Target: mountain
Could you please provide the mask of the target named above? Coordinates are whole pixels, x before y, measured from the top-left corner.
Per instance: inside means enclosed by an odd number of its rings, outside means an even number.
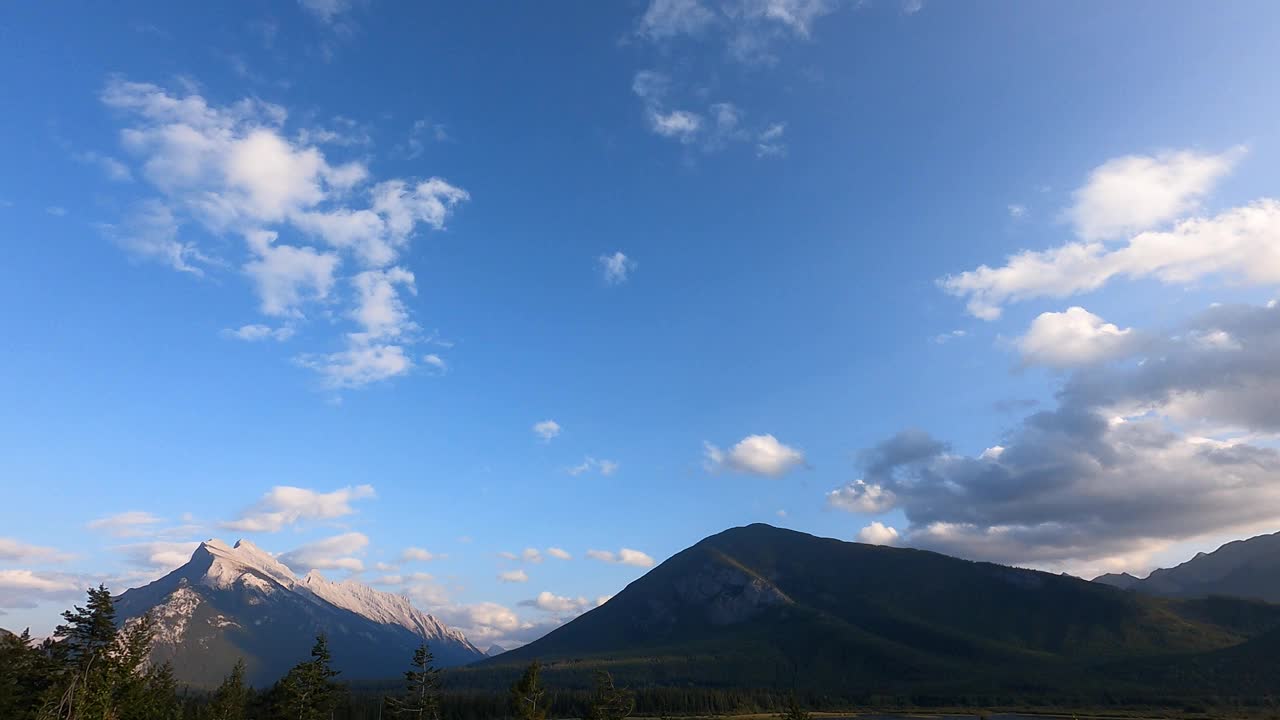
[[[1120,573],[1107,573],[1093,579],[1094,582],[1112,586],[1121,589],[1132,589],[1142,581],[1140,579],[1126,572]]]
[[[507,651],[506,649],[496,644],[492,644],[485,652],[486,656],[493,657],[501,654]]]
[[[1111,574],[1098,577],[1093,581],[1151,594],[1175,597],[1202,597],[1212,595],[1223,595],[1264,600],[1280,604],[1280,532],[1227,543],[1211,553],[1199,553],[1192,559],[1172,568],[1155,570],[1142,580],[1126,574],[1118,576]]]
[[[381,679],[403,672],[419,642],[426,639],[440,666],[464,665],[485,656],[459,632],[413,607],[406,598],[375,590],[354,581],[330,582],[314,570],[301,580],[274,558],[243,539],[231,547],[216,539],[203,542],[185,565],[141,588],[128,590],[116,599],[117,616],[124,622],[150,611],[158,624],[153,660],[173,662],[178,680],[201,688],[220,683],[238,658],[244,658],[250,682],[260,686],[274,681],[307,656],[317,633],[327,634],[336,665],[346,679]]]
[[[458,685],[501,684],[486,677],[539,658],[553,672],[584,679],[589,668],[605,666],[625,681],[639,684],[792,688],[798,686],[829,693],[958,692],[1006,690],[1056,692],[1105,681],[1105,668],[1146,658],[1195,655],[1233,647],[1280,625],[1280,609],[1225,598],[1211,603],[1153,598],[1066,576],[957,559],[931,552],[845,542],[762,525],[750,525],[713,535],[667,560],[605,603],[528,645],[450,675]]]

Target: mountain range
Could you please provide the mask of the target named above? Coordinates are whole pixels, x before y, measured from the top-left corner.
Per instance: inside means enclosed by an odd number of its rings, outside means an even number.
[[[421,640],[428,641],[439,666],[461,665],[486,657],[460,633],[414,607],[407,598],[373,589],[352,580],[332,583],[314,570],[299,580],[286,565],[244,540],[230,546],[216,539],[201,543],[186,564],[150,584],[126,591],[115,600],[118,616],[122,622],[151,611],[157,627],[154,661],[172,661],[177,679],[192,686],[207,687],[218,684],[239,657],[245,660],[248,679],[259,686],[275,681],[293,665],[307,658],[316,633],[326,633],[336,666],[347,680],[390,678],[403,671]]]
[[[283,563],[244,540],[231,547],[214,539],[201,544],[186,564],[147,586],[127,591],[116,600],[123,622],[150,611],[157,621],[156,660],[172,660],[180,682],[206,688],[220,681],[238,657],[246,660],[250,682],[264,687],[306,656],[316,632],[327,633],[336,665],[348,680],[388,680],[400,674],[419,641],[428,640],[453,689],[505,690],[516,674],[534,658],[544,663],[549,682],[566,688],[587,687],[592,669],[608,668],[619,681],[636,687],[794,689],[862,702],[878,697],[988,698],[1154,698],[1274,694],[1280,674],[1280,603],[1280,553],[1280,533],[1233,543],[1142,579],[1122,574],[1092,580],[964,560],[927,551],[853,543],[757,524],[715,534],[669,558],[602,604],[530,644],[509,651],[495,645],[484,652],[402,596],[381,592],[351,580],[333,583],[314,571],[299,579]]]
[[[976,693],[1019,693],[1038,697],[1095,689],[1140,695],[1164,692],[1171,665],[1192,659],[1213,665],[1221,653],[1253,655],[1251,648],[1277,646],[1280,606],[1233,598],[1174,599],[1129,592],[1074,577],[958,559],[927,551],[842,542],[760,524],[715,534],[669,559],[603,604],[532,643],[450,674],[457,686],[499,686],[523,664],[537,658],[565,684],[586,683],[588,669],[606,667],[623,681],[638,685],[801,689],[847,697],[892,694],[953,696]]]
[[[1211,553],[1198,553],[1194,558],[1172,568],[1155,570],[1146,577],[1141,579],[1127,573],[1108,574],[1097,577],[1093,581],[1125,589],[1156,595],[1174,597],[1200,597],[1212,595],[1223,595],[1264,600],[1280,604],[1280,532],[1227,543]]]

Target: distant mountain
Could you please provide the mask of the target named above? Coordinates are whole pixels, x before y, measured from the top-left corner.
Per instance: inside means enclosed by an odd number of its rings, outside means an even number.
[[[832,693],[906,693],[1076,687],[1106,679],[1103,667],[1144,658],[1194,655],[1235,646],[1280,624],[1280,609],[1226,599],[1213,604],[1151,598],[1066,576],[962,560],[930,552],[845,542],[754,524],[714,535],[670,558],[605,603],[534,642],[450,675],[458,685],[502,685],[495,676],[538,658],[551,672],[583,677],[591,667],[605,666],[628,682],[647,685],[805,688]]]
[[[1127,574],[1110,574],[1094,578],[1095,582],[1156,595],[1175,597],[1203,597],[1213,595],[1224,595],[1280,603],[1280,532],[1227,543],[1211,553],[1200,553],[1190,560],[1172,568],[1155,570],[1142,580]]]
[[[506,649],[496,644],[492,644],[484,653],[489,657],[493,657],[501,654],[507,651]]]
[[[327,634],[336,665],[346,679],[379,679],[393,677],[404,670],[421,639],[427,640],[439,666],[461,665],[486,657],[460,633],[412,606],[406,598],[376,590],[350,580],[339,583],[329,581],[314,571],[300,580],[286,566],[245,540],[230,546],[218,540],[207,540],[196,549],[188,563],[151,584],[124,592],[115,602],[122,622],[150,611],[158,623],[154,660],[172,660],[179,680],[201,688],[218,684],[239,657],[245,660],[250,681],[260,686],[277,680],[293,665],[307,658],[316,633]]]
[[[1131,589],[1136,585],[1140,583],[1140,579],[1126,572],[1120,573],[1108,573],[1094,578],[1093,582],[1104,584],[1123,589]]]

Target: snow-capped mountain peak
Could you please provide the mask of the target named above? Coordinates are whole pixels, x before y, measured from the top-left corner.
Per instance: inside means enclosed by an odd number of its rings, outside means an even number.
[[[329,603],[381,623],[401,626],[430,641],[447,638],[456,642],[470,644],[460,632],[449,628],[432,616],[414,607],[407,597],[377,590],[351,579],[338,582],[329,581],[316,570],[311,570],[298,585]]]
[[[297,579],[287,566],[246,540],[240,540],[232,547],[220,540],[210,539],[200,544],[185,568],[200,572],[198,577],[187,576],[189,581],[217,589],[229,589],[238,582],[266,590],[273,584],[292,590],[297,585]]]
[[[335,658],[342,656],[348,676],[364,678],[391,677],[424,639],[428,641],[441,666],[464,664],[485,657],[464,635],[414,606],[407,597],[373,589],[353,579],[333,583],[315,569],[300,579],[277,558],[243,539],[231,546],[214,538],[200,544],[186,564],[146,586],[124,592],[115,603],[121,620],[128,622],[148,612],[157,620],[157,642],[152,659],[173,661],[188,672],[182,681],[215,685],[239,656],[255,660],[254,682],[272,682],[302,655],[317,632],[327,634],[333,644]]]

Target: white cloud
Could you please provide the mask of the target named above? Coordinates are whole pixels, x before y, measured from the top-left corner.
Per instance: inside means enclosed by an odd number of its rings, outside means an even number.
[[[557,547],[551,547],[546,550],[548,555],[554,558],[562,560],[569,560],[572,556],[566,551]]]
[[[110,224],[100,224],[99,229],[110,239],[135,259],[160,262],[176,270],[201,276],[205,273],[201,266],[214,262],[202,253],[194,243],[178,240],[179,224],[170,208],[157,200],[144,200],[135,206],[121,226]]]
[[[61,575],[49,573],[38,573],[28,570],[0,570],[0,588],[26,590],[32,590],[40,592],[79,591],[79,585]]]
[[[335,274],[340,261],[337,254],[317,251],[312,248],[277,244],[278,233],[271,231],[255,230],[249,232],[245,239],[254,256],[242,268],[255,284],[260,298],[260,310],[267,316],[302,317],[301,306],[306,303],[326,300],[335,282]]]
[[[556,421],[550,419],[536,422],[532,427],[533,432],[545,442],[548,442],[559,435],[562,428]]]
[[[683,110],[660,111],[656,108],[649,108],[648,117],[652,131],[660,136],[675,139],[683,143],[691,143],[703,126],[703,120],[702,116],[694,112]]]
[[[715,20],[715,15],[698,0],[652,0],[639,22],[639,33],[651,39],[660,40],[686,34],[691,35],[700,32]]]
[[[783,139],[786,123],[776,122],[755,129],[744,127],[742,110],[732,103],[723,101],[707,103],[705,97],[697,96],[697,103],[706,107],[702,112],[681,108],[671,107],[672,83],[668,75],[652,70],[641,70],[634,75],[632,86],[633,93],[641,100],[649,128],[654,134],[706,152],[721,150],[731,143],[753,143],[758,157],[785,155],[787,148]]]
[[[773,157],[786,155],[787,146],[783,139],[785,132],[786,124],[779,122],[770,125],[758,134],[756,147],[757,157]]]
[[[446,361],[437,354],[431,353],[422,356],[422,362],[431,370],[438,374],[445,374],[448,370],[448,365]]]
[[[405,346],[421,341],[400,293],[415,291],[411,272],[396,264],[421,225],[440,231],[456,205],[470,198],[466,192],[435,176],[426,180],[392,179],[375,182],[363,162],[333,163],[315,143],[344,140],[335,133],[303,129],[290,138],[283,132],[288,113],[281,107],[250,98],[219,108],[197,94],[175,95],[157,86],[113,79],[102,92],[102,101],[127,119],[121,142],[142,163],[142,174],[161,194],[143,202],[123,228],[104,226],[104,232],[137,258],[159,260],[177,269],[197,273],[238,264],[215,262],[200,251],[188,227],[194,225],[215,236],[243,237],[246,259],[238,266],[251,280],[264,315],[302,321],[313,307],[332,318],[334,305],[351,304],[342,314],[359,328],[344,335],[344,350],[303,356],[296,364],[316,370],[330,389],[357,387],[407,373],[415,366]],[[347,131],[357,128],[352,120],[337,119]],[[329,18],[342,11],[338,4],[329,3]],[[338,292],[349,278],[352,293]],[[338,275],[347,267],[354,268],[348,279]]]
[[[781,477],[792,470],[805,464],[804,456],[801,451],[781,443],[771,434],[748,436],[733,446],[726,452],[711,443],[704,443],[704,452],[707,468],[712,471],[724,469],[745,473],[775,477]]]
[[[637,567],[651,567],[656,563],[652,557],[640,551],[623,547],[616,553],[611,551],[591,549],[586,552],[587,557],[607,563],[631,565]]]
[[[198,546],[199,542],[176,542],[156,541],[119,546],[117,549],[124,553],[131,563],[139,567],[160,572],[167,572],[177,568],[188,562]]]
[[[398,338],[416,330],[417,326],[409,318],[408,312],[397,291],[397,286],[402,286],[412,294],[416,294],[415,279],[412,273],[400,266],[382,270],[370,270],[359,273],[352,280],[357,292],[357,302],[351,317],[363,327],[360,337],[361,341],[368,341]]]
[[[348,532],[306,544],[294,550],[280,555],[279,560],[299,574],[312,570],[337,569],[359,572],[364,569],[364,562],[356,555],[362,553],[369,543],[368,537],[358,532]]]
[[[566,470],[572,476],[577,476],[594,471],[599,471],[602,476],[609,476],[615,474],[620,467],[620,463],[606,459],[598,460],[588,455],[581,463]]]
[[[1025,217],[1027,214],[1027,209],[1024,205],[1018,204],[1008,204],[1007,209],[1008,213],[1011,218],[1018,219]]]
[[[1011,257],[1002,268],[984,266],[939,281],[945,291],[968,300],[968,312],[982,319],[997,319],[1004,304],[1041,297],[1059,298],[1095,290],[1117,277],[1154,278],[1168,284],[1188,284],[1214,275],[1244,285],[1273,285],[1280,282],[1280,201],[1265,199],[1209,217],[1182,220],[1169,230],[1143,232],[1114,250],[1099,242],[1072,243],[1044,251],[1024,251]]]
[[[724,39],[730,57],[745,63],[770,63],[777,60],[770,49],[774,44],[790,38],[808,38],[816,20],[834,11],[841,4],[836,0],[729,0],[712,5],[704,0],[651,0],[638,23],[637,35],[655,42],[668,42],[681,36],[696,36],[713,32]]]
[[[128,511],[90,521],[87,525],[88,529],[102,531],[118,537],[127,537],[145,534],[153,526],[162,523],[162,519],[148,512],[140,511]]]
[[[301,365],[315,370],[321,375],[324,386],[331,389],[350,389],[389,379],[409,372],[414,364],[402,346],[390,343],[353,347],[347,350],[328,354],[299,356],[296,361]]]
[[[899,533],[895,528],[885,525],[878,521],[874,521],[861,529],[858,534],[858,540],[861,542],[876,545],[892,545],[896,543],[899,537]]]
[[[411,561],[417,561],[428,562],[442,557],[423,548],[409,547],[404,550],[401,554],[401,559],[406,562]]]
[[[1061,368],[1069,368],[1101,362],[1128,354],[1134,346],[1138,336],[1130,329],[1121,329],[1080,307],[1074,306],[1061,313],[1051,312],[1042,313],[1032,323],[1026,334],[1016,341],[1025,364]]]
[[[581,596],[575,598],[556,595],[548,591],[541,591],[535,599],[522,601],[520,605],[535,608],[559,616],[575,617],[594,606],[592,602],[585,597]]]
[[[1092,171],[1086,184],[1074,193],[1075,205],[1067,212],[1080,237],[1086,241],[1109,239],[1147,230],[1196,209],[1199,202],[1233,167],[1244,152],[1244,148],[1236,148],[1217,155],[1204,154],[1186,150],[1151,156],[1132,155],[1112,159]]]
[[[289,326],[273,327],[262,324],[247,324],[235,329],[223,329],[220,334],[224,337],[250,342],[255,342],[270,339],[282,342],[291,338],[296,333],[295,329]]]
[[[950,341],[966,337],[968,332],[960,328],[949,332],[939,334],[933,337],[933,342],[936,344],[945,344]]]
[[[537,564],[542,563],[543,559],[540,551],[538,549],[530,547],[523,550],[520,556],[522,561]]]
[[[1184,152],[1150,158],[1122,158],[1103,165],[1095,173],[1089,185],[1077,192],[1077,204],[1072,211],[1081,240],[1045,250],[1025,250],[1009,257],[1003,267],[984,266],[939,280],[940,286],[949,293],[966,299],[969,313],[989,321],[999,317],[1005,304],[1043,297],[1060,298],[1095,290],[1117,278],[1141,279],[1153,278],[1166,284],[1187,284],[1210,278],[1247,285],[1272,285],[1280,282],[1280,201],[1266,198],[1210,216],[1174,218],[1196,209],[1199,199],[1231,166],[1239,151],[1207,156]],[[1136,233],[1119,242],[1108,242],[1116,233]]]
[[[54,563],[63,562],[72,558],[73,556],[48,547],[32,545],[10,538],[0,537],[0,561],[18,563]]]
[[[523,569],[517,569],[500,573],[498,578],[501,582],[508,583],[522,583],[527,582],[529,578]]]
[[[328,493],[321,493],[310,489],[288,486],[276,486],[252,507],[244,512],[239,519],[221,524],[225,527],[246,532],[275,532],[303,520],[325,520],[346,516],[356,512],[351,506],[352,501],[376,497],[372,485],[348,486]]]
[[[601,255],[597,259],[605,284],[613,286],[623,284],[629,279],[629,275],[637,266],[636,262],[618,250],[611,255]]]
[[[850,512],[863,513],[878,513],[889,509],[893,506],[895,499],[892,492],[877,484],[870,484],[861,479],[827,493],[827,504],[832,507]]]
[[[45,208],[45,212],[51,216],[60,217],[67,216],[68,212],[64,207],[58,206],[49,206]]]

